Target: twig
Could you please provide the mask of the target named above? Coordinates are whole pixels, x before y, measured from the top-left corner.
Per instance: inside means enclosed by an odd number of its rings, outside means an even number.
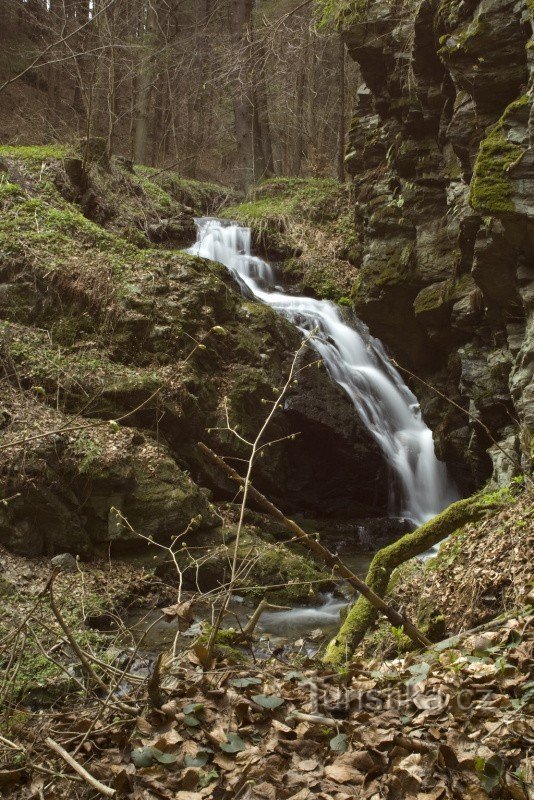
[[[239,551],[246,507],[251,483],[251,477],[256,457],[260,447],[260,442],[272,419],[279,405],[289,389],[293,381],[296,365],[301,352],[308,346],[309,339],[305,339],[296,352],[293,358],[289,374],[283,387],[279,394],[276,402],[267,416],[253,442],[248,443],[251,449],[245,478],[238,481],[243,490],[243,494],[240,506],[240,512],[233,549],[231,568],[231,575],[226,594],[210,633],[207,645],[208,654],[212,654],[218,632],[224,615],[228,607],[236,582]],[[229,426],[230,431],[238,435],[235,430]],[[207,447],[205,452],[212,453]]]
[[[63,37],[51,43],[22,71],[13,77],[5,81],[0,87],[0,92],[9,85],[22,77],[34,67],[38,64],[39,60],[49,51],[60,44],[64,43],[72,37],[76,35],[82,30],[95,21],[99,16],[110,8],[117,0],[111,0],[108,4],[104,6],[97,11],[84,23]]]
[[[48,590],[50,597],[50,602],[52,610],[61,628],[65,634],[81,665],[88,678],[98,685],[105,693],[109,692],[108,687],[95,672],[92,667],[84,652],[80,647],[63,617],[55,601],[53,590],[53,585],[57,572],[54,572],[51,577],[48,583]],[[113,705],[130,716],[137,717],[137,711],[119,701],[114,701]]]
[[[162,387],[160,387],[155,391],[144,401],[132,410],[114,420],[97,420],[93,423],[83,424],[72,426],[67,425],[57,429],[28,437],[23,437],[8,443],[0,445],[0,450],[8,449],[21,444],[25,444],[32,441],[63,433],[76,431],[108,425],[112,422],[117,423],[132,415],[148,404],[151,400],[161,392]]]
[[[44,743],[57,754],[92,787],[101,794],[108,797],[114,797],[116,794],[116,790],[101,783],[76,761],[71,756],[65,749],[51,738],[47,737]]]

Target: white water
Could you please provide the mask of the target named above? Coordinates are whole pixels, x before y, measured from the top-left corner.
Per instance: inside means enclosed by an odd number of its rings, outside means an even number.
[[[348,395],[362,421],[380,446],[394,478],[390,493],[390,511],[420,524],[431,518],[457,498],[455,488],[449,480],[445,465],[436,458],[432,433],[422,419],[417,399],[406,385],[387,357],[382,344],[371,336],[363,324],[358,322],[353,328],[343,320],[337,306],[329,301],[285,294],[276,286],[274,272],[269,264],[251,254],[251,236],[250,229],[212,218],[197,219],[197,242],[188,250],[191,254],[222,263],[229,269],[244,291],[269,305],[293,323],[306,336],[311,336],[311,342],[322,358],[331,377]]]
[[[339,627],[340,611],[349,604],[347,600],[340,600],[330,594],[325,597],[324,602],[319,605],[310,607],[297,607],[287,611],[263,612],[259,625],[263,631],[281,636],[286,636],[290,637],[295,634],[301,635],[314,629],[319,628],[326,629]]]

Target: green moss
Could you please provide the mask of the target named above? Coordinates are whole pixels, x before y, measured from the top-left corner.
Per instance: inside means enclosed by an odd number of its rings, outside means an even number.
[[[160,199],[166,197],[173,203],[185,204],[198,214],[211,212],[214,208],[219,206],[224,200],[235,199],[235,193],[232,189],[216,183],[200,181],[186,178],[172,171],[138,165],[135,165],[135,172],[140,178],[145,188],[156,197],[158,189],[161,193]]]
[[[262,182],[256,187],[254,200],[225,208],[221,215],[251,228],[254,248],[265,254],[268,259],[281,262],[279,268],[282,279],[293,283],[299,292],[337,301],[349,296],[356,268],[361,258],[351,202],[350,187],[335,180],[328,179],[277,178]]]
[[[366,577],[366,584],[382,597],[386,595],[393,571],[410,559],[425,552],[444,538],[465,525],[482,518],[488,513],[509,503],[512,489],[510,487],[491,494],[479,494],[455,503],[435,517],[412,532],[407,534],[397,541],[379,551],[373,559]],[[338,666],[350,659],[355,647],[362,639],[376,617],[376,610],[364,597],[360,597],[350,611],[337,636],[329,644],[323,659],[328,663]]]
[[[334,180],[324,179],[279,178],[264,181],[255,188],[257,199],[225,208],[221,215],[228,219],[232,219],[254,228],[260,222],[265,226],[277,226],[283,230],[287,218],[304,212],[308,215],[323,221],[336,218],[335,206],[333,206],[346,191],[346,187]]]
[[[0,321],[0,335],[20,379],[32,386],[38,386],[55,404],[60,398],[72,412],[86,406],[88,395],[99,396],[98,407],[102,414],[109,408],[109,414],[116,414],[119,408],[131,405],[134,398],[139,397],[141,391],[147,395],[163,384],[163,379],[156,370],[135,368],[110,360],[103,351],[93,349],[81,350],[58,346],[57,339],[53,338],[53,344],[46,333],[24,326]],[[11,311],[16,314],[16,307]]]
[[[8,677],[4,671],[10,664],[4,653],[0,657],[0,680],[9,677],[9,682],[3,684],[8,693],[3,699],[8,701],[3,710],[20,702],[35,702],[41,705],[47,705],[58,700],[63,700],[69,693],[79,691],[79,687],[59,665],[72,669],[72,657],[65,654],[60,650],[53,654],[52,658],[56,663],[44,656],[33,637],[28,635],[20,652],[17,669],[12,669]],[[79,602],[80,596],[65,594],[62,598],[62,614],[79,645],[84,649],[97,653],[101,658],[105,658],[105,652],[109,645],[109,638],[102,633],[86,626],[85,621],[87,615],[98,614],[109,608],[109,597],[103,597],[95,593],[84,591],[83,606]],[[0,621],[0,638],[3,639],[15,629],[28,601],[28,596],[24,594],[3,595],[2,619]],[[57,641],[58,632],[52,627],[49,632],[40,631],[39,639],[47,652]],[[44,599],[40,613],[51,616],[51,612]]]
[[[486,19],[479,15],[462,30],[456,31],[449,36],[440,37],[441,49],[438,51],[441,56],[452,56],[459,53],[463,54],[471,50],[480,51],[489,46],[488,37],[492,32],[492,28]]]
[[[0,202],[11,199],[16,198],[23,196],[23,191],[19,185],[12,183],[8,181],[0,181]]]
[[[337,27],[349,27],[356,24],[364,19],[364,15],[369,6],[369,0],[316,0],[315,9],[319,28],[326,27],[332,24]]]
[[[260,588],[247,593],[259,598],[265,595],[276,602],[292,604],[306,602],[311,597],[315,597],[318,591],[332,587],[332,580],[330,576],[319,569],[309,558],[290,550],[284,544],[267,546],[261,553],[254,569],[254,580]],[[263,586],[275,585],[277,587],[266,591]]]
[[[215,638],[214,649],[216,654],[219,658],[223,658],[234,664],[241,663],[248,660],[246,649],[240,649],[238,645],[242,639],[240,632],[234,628],[220,628]],[[194,641],[205,646],[208,644],[212,630],[212,625],[206,622],[203,625],[202,634]]]
[[[6,145],[0,146],[0,157],[19,159],[32,162],[48,160],[58,160],[62,159],[70,154],[72,150],[68,145],[50,145],[28,146],[12,146]]]
[[[416,315],[434,311],[448,304],[451,305],[470,291],[476,286],[470,274],[465,274],[456,279],[450,279],[424,288],[417,296],[414,301],[414,311]]]
[[[267,381],[267,375],[263,370],[256,368],[248,368],[241,371],[235,381],[229,394],[232,409],[241,415],[254,411],[265,398],[272,396],[272,388]]]
[[[509,141],[507,137],[507,124],[510,116],[529,106],[528,97],[525,95],[508,106],[501,118],[481,144],[475,165],[470,194],[471,205],[477,210],[487,213],[511,213],[515,211],[512,188],[508,174],[511,167],[520,161],[525,152],[523,148]]]

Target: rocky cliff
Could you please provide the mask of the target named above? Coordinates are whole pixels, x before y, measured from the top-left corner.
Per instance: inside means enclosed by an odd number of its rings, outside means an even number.
[[[534,418],[534,170],[532,93],[533,33],[533,3],[529,0],[354,0],[345,4],[338,22],[350,54],[360,67],[361,77],[346,161],[355,193],[355,229],[361,256],[360,271],[351,291],[355,310],[404,366],[436,388],[441,395],[418,381],[413,382],[429,425],[435,430],[438,448],[465,492],[494,473],[500,480],[529,468]]]

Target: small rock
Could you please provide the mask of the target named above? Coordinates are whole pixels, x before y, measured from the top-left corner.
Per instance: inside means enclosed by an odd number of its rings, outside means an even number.
[[[308,634],[307,638],[312,641],[317,641],[324,638],[325,634],[323,630],[320,628],[318,628],[313,630]]]
[[[68,553],[63,553],[55,556],[51,559],[51,564],[55,567],[59,567],[62,571],[67,572],[77,572],[77,563],[76,559],[72,554]]]

